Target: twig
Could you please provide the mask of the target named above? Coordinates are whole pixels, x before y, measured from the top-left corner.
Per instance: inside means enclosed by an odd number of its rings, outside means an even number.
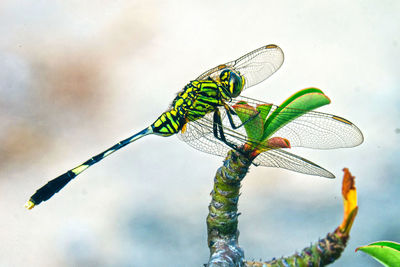
[[[311,266],[324,266],[330,264],[339,258],[346,245],[351,227],[358,210],[357,203],[357,196],[354,184],[354,178],[345,167],[342,192],[344,203],[344,218],[342,223],[336,230],[314,244],[291,256],[264,262],[246,261],[244,258],[244,251],[239,247],[238,238],[239,234],[238,227],[238,207],[240,184],[247,173],[255,154],[240,153],[235,150],[230,150],[224,162],[223,166],[218,169],[214,179],[214,187],[211,193],[212,198],[209,208],[209,214],[207,218],[208,240],[208,244],[210,251],[210,258],[207,267],[245,267],[277,267],[283,266],[287,267],[292,266],[306,267]]]

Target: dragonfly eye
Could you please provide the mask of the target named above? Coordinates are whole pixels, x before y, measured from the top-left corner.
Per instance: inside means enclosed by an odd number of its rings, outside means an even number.
[[[242,77],[233,71],[228,69],[226,69],[221,72],[220,77],[220,79],[221,83],[225,86],[224,90],[228,97],[233,98],[231,97],[236,97],[240,94],[242,90],[244,85],[244,81]]]
[[[243,88],[244,82],[243,78],[234,72],[231,72],[229,82],[229,90],[231,94],[232,97],[237,97],[241,92]]]

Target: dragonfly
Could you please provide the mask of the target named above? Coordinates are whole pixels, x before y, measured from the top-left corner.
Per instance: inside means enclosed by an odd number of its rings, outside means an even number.
[[[178,134],[179,138],[198,150],[223,157],[229,149],[241,150],[241,145],[254,141],[247,136],[243,126],[258,116],[267,116],[259,112],[253,115],[246,121],[241,121],[234,109],[234,104],[238,101],[244,100],[255,105],[261,104],[264,102],[240,96],[243,90],[258,84],[268,78],[280,68],[284,60],[283,50],[277,45],[269,44],[252,51],[235,60],[217,66],[205,72],[189,83],[179,92],[168,109],[157,118],[151,125],[139,132],[121,141],[104,151],[92,157],[76,167],[71,169],[47,183],[36,191],[24,206],[29,209],[49,199],[58,192],[73,179],[87,169],[123,147],[145,136],[152,134],[166,137]],[[299,146],[322,149],[356,146],[362,142],[362,135],[360,130],[352,123],[342,118],[332,115],[316,112],[309,112],[294,120],[277,132],[280,136],[289,138],[292,146]],[[290,153],[279,147],[268,147],[254,160],[254,164],[272,167],[279,167],[307,174],[329,177],[335,177],[330,172],[314,163],[299,156]],[[287,109],[292,113],[299,111]]]

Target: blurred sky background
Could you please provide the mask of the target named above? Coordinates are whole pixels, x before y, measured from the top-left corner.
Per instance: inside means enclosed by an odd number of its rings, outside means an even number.
[[[278,104],[297,90],[313,86],[322,89],[333,102],[319,111],[336,114],[354,122],[363,132],[366,141],[357,148],[329,150],[291,149],[296,153],[325,167],[338,177],[334,180],[300,174],[284,170],[253,166],[243,182],[239,208],[240,244],[248,259],[268,259],[292,254],[334,230],[342,221],[341,180],[343,167],[348,167],[356,178],[359,200],[359,210],[347,249],[333,266],[381,266],[361,252],[353,252],[356,247],[378,240],[400,241],[399,172],[400,111],[399,104],[400,34],[399,1],[185,1],[87,1],[1,0],[0,5],[0,169],[0,266],[200,266],[208,261],[206,218],[214,174],[222,162],[222,158],[198,152],[175,137],[148,136],[130,145],[84,173],[51,199],[30,211],[23,209],[24,202],[46,182],[152,123],[168,106],[178,91],[188,82],[210,68],[234,59],[263,45],[272,43],[281,46],[286,56],[281,69],[266,81],[246,91],[243,95]]]

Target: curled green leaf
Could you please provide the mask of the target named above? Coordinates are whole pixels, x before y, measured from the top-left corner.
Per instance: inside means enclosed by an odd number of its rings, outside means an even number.
[[[400,266],[400,244],[395,242],[389,241],[378,241],[380,242],[375,242],[368,245],[357,248],[356,251],[360,250],[370,255],[371,256],[383,265],[389,267],[396,267]]]
[[[258,141],[262,138],[263,132],[264,127],[262,118],[259,116],[260,112],[255,108],[249,105],[245,102],[241,101],[236,104],[233,107],[236,113],[244,125],[244,127],[246,131],[246,133],[250,140]]]
[[[290,148],[290,140],[279,137],[270,138],[273,134],[288,123],[314,109],[330,103],[330,99],[319,89],[315,88],[307,88],[297,92],[290,97],[279,106],[275,106],[271,104],[264,104],[254,107],[243,101],[237,102],[233,107],[244,126],[249,141],[247,145],[249,150],[258,150],[259,152],[266,151],[270,149],[285,148]]]
[[[285,101],[276,109],[272,113],[267,119],[264,124],[264,130],[263,139],[268,138],[285,125],[297,118],[314,109],[318,108],[322,106],[330,103],[330,99],[319,89],[315,88],[308,88],[299,91],[290,97]]]
[[[272,104],[261,104],[256,107],[257,112],[258,111],[263,122],[265,122],[267,117],[268,116],[270,111],[272,107]]]

